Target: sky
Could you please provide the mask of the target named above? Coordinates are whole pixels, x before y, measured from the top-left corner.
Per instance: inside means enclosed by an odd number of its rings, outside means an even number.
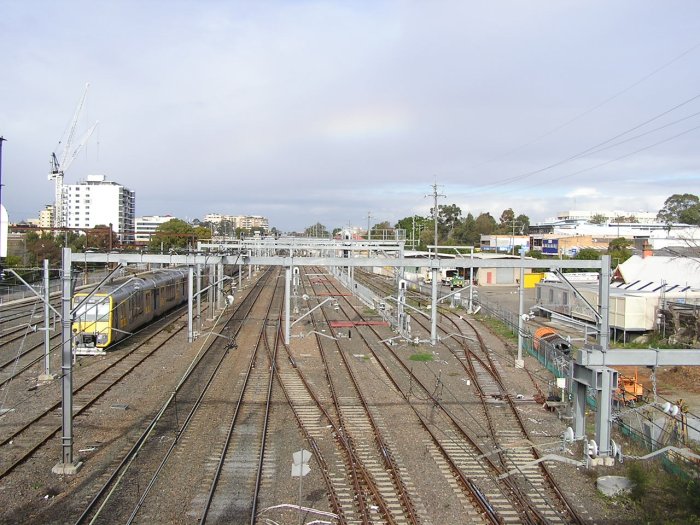
[[[76,1],[0,0],[0,133],[5,139],[2,152],[2,202],[13,222],[31,218],[53,201],[54,187],[47,177],[51,152],[61,156],[70,122],[88,82],[90,86],[72,147],[97,120],[99,125],[64,174],[68,185],[100,173],[136,192],[136,215],[170,215],[191,220],[210,213],[263,215],[280,231],[300,230],[319,221],[329,228],[371,224],[430,213],[434,183],[440,193],[439,204],[458,204],[463,214],[489,212],[497,219],[506,207],[540,222],[565,210],[658,211],[670,194],[700,192],[700,3],[696,1],[594,0],[460,1],[228,1],[220,0]]]

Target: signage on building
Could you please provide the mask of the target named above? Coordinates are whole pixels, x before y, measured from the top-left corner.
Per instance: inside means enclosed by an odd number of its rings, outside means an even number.
[[[542,239],[542,253],[550,255],[558,255],[558,239]]]

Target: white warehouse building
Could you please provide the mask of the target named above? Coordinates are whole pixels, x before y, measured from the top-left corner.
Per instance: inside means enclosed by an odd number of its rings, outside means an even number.
[[[111,225],[113,230],[118,236],[121,243],[129,244],[134,242],[135,222],[135,192],[115,182],[107,181],[105,175],[88,175],[87,180],[74,185],[63,185],[63,208],[66,227],[76,229],[89,229],[101,225],[107,226]]]

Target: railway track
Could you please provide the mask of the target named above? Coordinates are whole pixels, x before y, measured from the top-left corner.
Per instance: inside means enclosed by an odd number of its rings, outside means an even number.
[[[154,336],[146,338],[123,354],[116,355],[103,367],[90,369],[92,375],[82,374],[75,380],[78,385],[74,390],[73,414],[76,418],[84,413],[99,400],[102,396],[156,352],[164,347],[168,342],[185,329],[187,325],[182,316],[173,315],[162,319],[151,326],[151,330],[157,327],[160,331]],[[0,480],[29,458],[32,454],[60,431],[62,426],[60,397],[56,395],[53,399],[46,400],[44,407],[37,404],[23,413],[23,417],[12,420],[5,418],[0,445],[4,453],[0,465]]]
[[[189,461],[180,451],[182,446],[195,441],[201,451],[210,451],[209,447],[203,447],[197,432],[203,422],[209,422],[206,414],[214,407],[218,413],[223,405],[207,396],[220,391],[218,381],[228,376],[219,373],[229,364],[234,341],[264,288],[259,281],[249,292],[226,322],[220,327],[222,338],[213,337],[208,338],[174,390],[140,434],[129,451],[116,461],[104,474],[100,487],[83,506],[83,512],[75,523],[112,523],[115,519],[128,523],[139,522],[150,523],[186,514],[192,510],[181,506],[191,498],[192,479],[182,479],[180,485],[166,474],[174,461]],[[158,489],[163,480],[187,494],[187,498],[160,498]],[[178,472],[188,473],[186,469]]]
[[[451,319],[452,326],[441,326],[443,338],[457,329],[460,334],[467,332],[477,341],[478,345],[470,345],[461,337],[452,339],[444,345],[462,363],[465,374],[475,383],[482,410],[478,411],[471,405],[461,414],[454,413],[453,406],[462,406],[456,396],[448,408],[424,386],[424,394],[430,395],[448,419],[454,422],[457,433],[473,443],[482,462],[486,464],[488,476],[502,487],[502,497],[496,492],[482,491],[504,521],[540,523],[582,523],[581,518],[560,491],[544,465],[532,465],[539,456],[529,440],[529,436],[519,415],[513,400],[514,395],[508,392],[501,378],[500,365],[494,360],[476,327],[464,320],[460,327]],[[478,428],[482,429],[483,436],[470,437],[459,422],[460,418],[469,419]],[[429,333],[429,328],[425,322],[415,317],[413,322]],[[422,384],[421,380],[414,376],[416,384]],[[382,287],[381,294],[386,295],[387,289]],[[454,348],[457,343],[461,349],[455,352]],[[366,281],[365,285],[377,286]],[[477,358],[477,350],[482,355]]]

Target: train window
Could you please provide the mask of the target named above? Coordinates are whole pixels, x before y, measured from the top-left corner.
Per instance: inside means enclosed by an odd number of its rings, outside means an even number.
[[[107,321],[109,314],[109,302],[107,298],[92,298],[80,307],[75,313],[76,320],[83,321]]]
[[[549,300],[550,304],[553,303],[554,299],[554,291],[555,290],[551,289],[549,291]]]
[[[541,287],[536,287],[536,300],[539,302],[541,299]]]
[[[568,305],[568,292],[563,292],[562,295],[562,303],[564,306]]]

